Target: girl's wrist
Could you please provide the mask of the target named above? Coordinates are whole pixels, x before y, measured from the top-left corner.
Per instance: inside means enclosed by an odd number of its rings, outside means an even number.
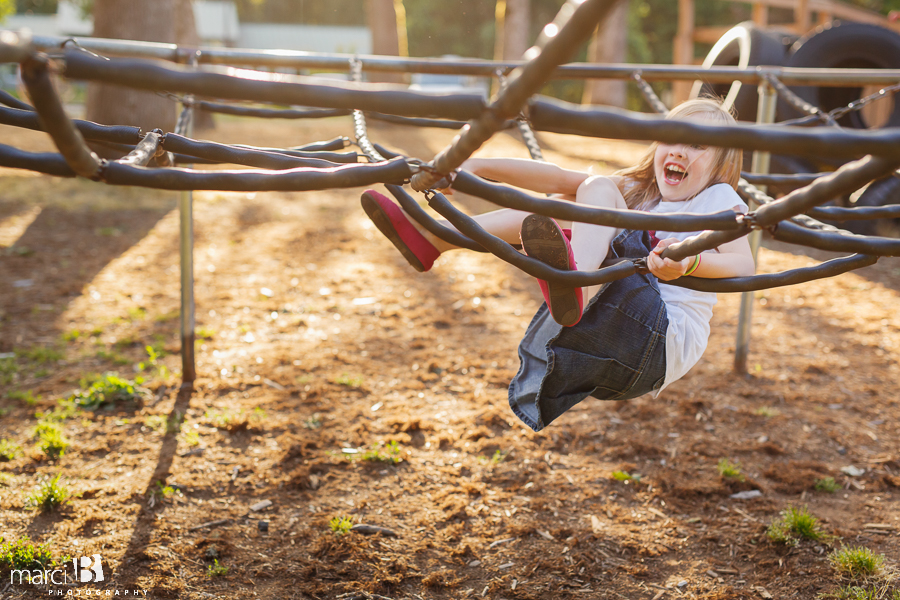
[[[693,274],[699,266],[701,262],[701,254],[698,253],[694,258],[691,264],[685,272],[683,276],[689,276]]]

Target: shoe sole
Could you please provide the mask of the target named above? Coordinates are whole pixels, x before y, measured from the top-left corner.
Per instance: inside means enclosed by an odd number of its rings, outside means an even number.
[[[361,202],[364,211],[382,234],[391,242],[409,263],[413,268],[420,272],[426,272],[425,267],[419,259],[409,248],[399,235],[395,228],[391,219],[376,200],[366,193],[362,193]]]
[[[549,218],[538,215],[530,215],[523,220],[521,231],[521,241],[526,254],[558,270],[570,271],[568,251],[561,229]],[[577,294],[581,293],[580,288],[566,287],[546,281],[548,289],[548,307],[555,321],[564,326],[572,326],[580,320],[581,314]]]

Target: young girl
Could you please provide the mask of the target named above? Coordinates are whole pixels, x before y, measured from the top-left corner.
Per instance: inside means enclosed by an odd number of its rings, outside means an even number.
[[[525,253],[559,269],[596,270],[607,257],[646,257],[650,274],[637,274],[601,286],[571,288],[538,280],[546,301],[533,318],[519,346],[520,368],[509,387],[509,403],[517,416],[537,432],[587,396],[605,400],[625,400],[661,390],[684,375],[699,359],[707,346],[715,295],[663,284],[682,276],[717,278],[753,275],[755,266],[746,237],[678,262],[659,256],[665,247],[698,232],[642,232],[581,223],[558,223],[550,218],[503,208],[474,217],[483,229],[510,243],[521,242]],[[550,164],[523,159],[470,158],[460,167],[483,177],[592,206],[666,213],[712,213],[729,209],[744,213],[748,209],[735,190],[740,174],[742,151],[694,145],[653,143],[639,164],[608,177],[591,175]],[[441,253],[456,248],[423,229],[393,202],[375,191],[366,191],[361,202],[368,215],[417,270],[427,271]],[[714,100],[700,99],[685,102],[672,110],[667,118],[731,124],[735,119]]]

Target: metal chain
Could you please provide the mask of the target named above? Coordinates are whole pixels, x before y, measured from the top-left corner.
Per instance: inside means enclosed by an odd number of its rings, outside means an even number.
[[[668,113],[668,109],[647,81],[643,79],[640,71],[636,71],[632,74],[632,78],[637,85],[639,90],[653,110],[660,114],[664,115]]]
[[[763,72],[762,77],[775,91],[779,95],[791,105],[799,111],[815,117],[831,126],[839,127],[835,118],[829,113],[824,112],[819,108],[813,105],[800,97],[791,90],[773,75]]]
[[[354,134],[356,138],[356,143],[368,159],[373,162],[385,162],[387,159],[379,153],[369,140],[367,134],[367,124],[364,114],[361,110],[355,109],[352,114],[354,123]],[[355,82],[361,82],[362,78],[362,62],[355,56],[349,60],[351,80]]]
[[[865,106],[870,103],[885,97],[890,94],[900,91],[900,83],[880,89],[878,92],[877,92],[849,103],[846,107],[842,107],[835,109],[829,113],[835,120],[839,119],[849,112],[861,110]]]
[[[516,125],[522,137],[524,143],[532,159],[543,162],[545,161],[543,154],[534,132],[526,116],[520,113],[516,120]],[[501,91],[507,87],[508,83],[507,78],[502,70],[498,69],[496,73]]]

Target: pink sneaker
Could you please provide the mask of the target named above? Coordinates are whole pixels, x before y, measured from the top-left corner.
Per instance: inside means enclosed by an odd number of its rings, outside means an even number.
[[[524,251],[530,257],[535,258],[548,265],[559,270],[577,270],[573,252],[565,231],[551,218],[533,213],[524,219],[520,232],[520,237]],[[538,279],[539,285],[552,316],[556,322],[564,326],[572,326],[579,322],[583,311],[583,294],[581,288],[566,287]]]
[[[363,209],[376,226],[393,244],[417,271],[422,272],[430,270],[434,262],[441,253],[418,231],[404,214],[399,206],[385,196],[373,190],[366,190],[361,197],[361,202]]]

